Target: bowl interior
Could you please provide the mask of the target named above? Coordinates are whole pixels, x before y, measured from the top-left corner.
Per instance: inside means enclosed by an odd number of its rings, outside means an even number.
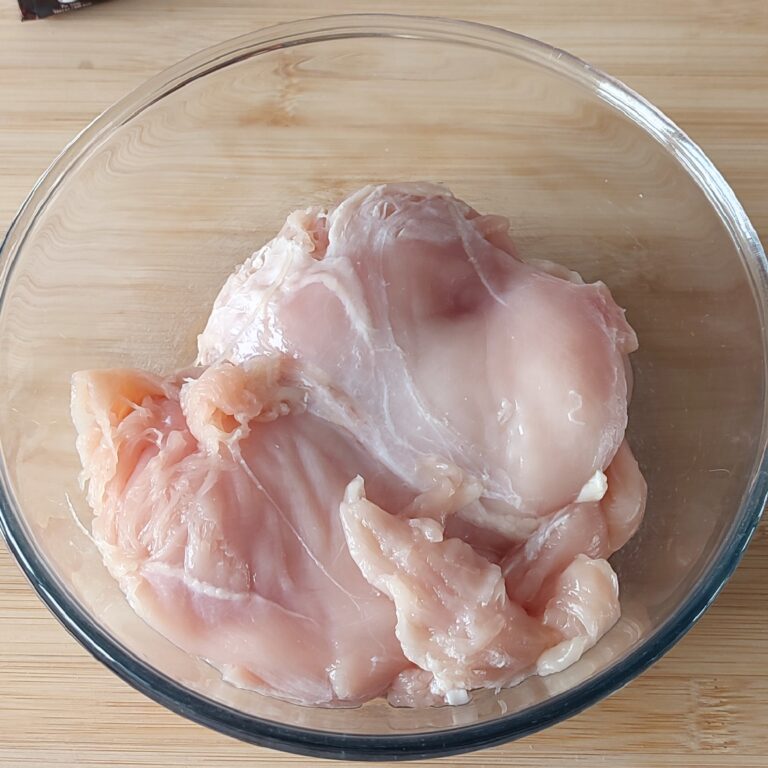
[[[675,156],[675,134],[657,140],[639,125],[633,97],[576,61],[524,39],[476,27],[391,20],[323,23],[251,36],[199,57],[135,93],[82,136],[38,190],[5,244],[6,276],[0,309],[0,437],[8,505],[5,511],[32,558],[43,558],[50,579],[133,659],[133,671],[141,680],[146,664],[193,693],[256,717],[335,734],[395,736],[438,733],[505,720],[510,736],[530,728],[543,704],[571,711],[587,702],[590,682],[609,679],[613,688],[626,680],[633,658],[654,656],[653,643],[676,622],[687,625],[716,589],[712,572],[737,554],[736,538],[756,509],[744,503],[763,447],[764,345],[754,269],[746,266],[744,244],[727,211],[711,198],[721,191],[705,169],[692,175]],[[621,582],[623,618],[574,668],[497,693],[483,692],[467,706],[413,711],[393,709],[378,701],[352,711],[301,708],[226,685],[211,667],[179,651],[133,615],[85,533],[91,515],[77,481],[79,467],[68,409],[70,374],[83,368],[133,365],[164,372],[189,363],[211,302],[228,273],[276,231],[287,212],[300,205],[332,202],[370,181],[425,179],[443,182],[480,211],[505,214],[524,257],[554,259],[610,286],[640,338],[629,434],[651,491],[641,533],[613,559]],[[229,715],[213,707],[214,725]]]

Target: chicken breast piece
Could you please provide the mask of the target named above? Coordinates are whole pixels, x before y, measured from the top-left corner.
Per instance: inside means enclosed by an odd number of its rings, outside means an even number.
[[[548,649],[538,658],[536,671],[540,675],[548,675],[562,670],[576,662],[590,648],[616,623],[620,615],[618,580],[609,563],[603,559],[592,559],[580,553],[559,576],[551,597],[546,606],[543,618],[545,626],[558,630],[565,639]]]
[[[303,410],[304,392],[283,382],[278,363],[267,358],[241,368],[228,363],[166,379],[131,370],[81,372],[74,376],[72,411],[79,432],[78,445],[94,513],[93,534],[108,567],[139,614],[181,648],[209,660],[235,682],[302,703],[327,705],[357,703],[385,693],[393,678],[408,665],[394,632],[395,616],[392,602],[367,583],[348,552],[338,513],[344,489],[357,471],[366,471],[373,494],[404,506],[413,496],[346,434]]]
[[[628,390],[626,355],[636,347],[636,338],[603,283],[582,284],[571,273],[527,264],[514,254],[503,217],[481,216],[441,187],[426,183],[366,187],[328,213],[313,208],[292,215],[279,235],[244,264],[225,284],[199,342],[199,362],[207,364],[224,359],[239,363],[255,355],[282,351],[296,360],[310,392],[309,411],[354,433],[367,450],[408,484],[426,491],[446,471],[460,470],[467,482],[480,487],[479,500],[459,512],[466,520],[514,540],[523,540],[538,527],[540,519],[574,502],[589,479],[609,465],[624,438]]]
[[[626,441],[624,441],[605,474],[606,494],[598,501],[572,504],[545,519],[535,533],[524,543],[511,548],[504,557],[501,566],[505,576],[508,594],[529,610],[540,611],[551,594],[552,584],[579,554],[592,558],[607,558],[626,543],[638,527],[645,507],[647,489],[645,481]]]
[[[348,486],[341,509],[342,523],[350,553],[368,582],[392,599],[397,615],[396,633],[406,657],[429,677],[407,669],[395,682],[389,699],[395,703],[410,704],[443,700],[448,703],[462,703],[468,700],[468,691],[480,687],[499,688],[520,680],[527,674],[545,649],[557,643],[563,635],[528,615],[520,606],[508,599],[501,570],[459,539],[444,539],[442,525],[430,518],[406,519],[389,514],[366,498],[363,480],[358,477]]]

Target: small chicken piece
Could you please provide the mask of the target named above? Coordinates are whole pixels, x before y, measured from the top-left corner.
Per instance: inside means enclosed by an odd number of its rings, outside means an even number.
[[[328,705],[358,703],[384,693],[395,676],[409,665],[394,634],[395,615],[391,602],[367,584],[349,555],[337,512],[345,487],[356,471],[365,471],[378,498],[405,506],[413,496],[374,461],[347,434],[303,411],[304,392],[283,382],[279,364],[264,359],[239,368],[228,363],[166,379],[131,370],[81,372],[73,378],[73,416],[80,433],[78,444],[94,513],[93,535],[109,568],[138,614],[180,647],[213,663],[232,681],[302,703]]]
[[[608,535],[608,552],[612,554],[624,546],[639,528],[645,509],[647,497],[647,485],[629,445],[625,439],[610,466],[606,469],[607,483],[607,491],[600,504],[606,523]]]
[[[647,490],[645,481],[626,441],[624,441],[613,461],[606,471],[606,493],[599,501],[575,503],[547,518],[525,543],[511,549],[501,563],[510,597],[521,603],[528,610],[541,611],[551,591],[551,584],[579,554],[594,558],[606,558],[622,547],[634,533],[640,522],[645,505]]]
[[[573,664],[590,648],[618,621],[620,614],[617,576],[605,559],[591,559],[581,553],[559,576],[552,595],[546,606],[543,619],[545,625],[558,630],[565,639],[547,650],[538,658],[536,671],[540,675],[552,674]]]
[[[396,633],[406,657],[430,676],[428,695],[454,704],[468,701],[468,690],[482,687],[499,688],[521,679],[529,671],[546,647],[557,642],[561,635],[527,615],[521,607],[508,599],[501,570],[459,539],[444,539],[442,525],[430,518],[403,519],[386,512],[366,498],[363,481],[359,476],[348,486],[341,509],[341,519],[350,553],[368,582],[393,600],[397,617]],[[410,704],[416,697],[423,701],[428,696],[424,676],[408,669],[396,682],[389,701],[404,704],[404,688],[409,688],[407,695]]]

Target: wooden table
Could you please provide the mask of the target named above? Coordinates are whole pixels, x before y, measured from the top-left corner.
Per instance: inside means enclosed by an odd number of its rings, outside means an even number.
[[[379,10],[462,17],[507,27],[568,49],[624,80],[658,105],[702,145],[734,187],[765,242],[768,237],[768,2],[764,0],[643,0],[538,0],[524,4],[501,0],[404,0],[375,6]],[[763,524],[731,583],[704,618],[671,653],[626,689],[568,722],[520,742],[469,756],[442,760],[441,766],[559,766],[604,764],[627,766],[765,766],[768,761],[768,527]],[[374,3],[363,0],[161,0],[121,0],[46,21],[20,24],[14,0],[0,3],[0,229],[5,227],[32,184],[63,145],[97,113],[156,71],[201,48],[263,25],[317,14],[373,10]],[[313,761],[241,744],[192,724],[145,699],[92,659],[50,616],[0,544],[0,765],[5,766],[150,766],[309,765]]]

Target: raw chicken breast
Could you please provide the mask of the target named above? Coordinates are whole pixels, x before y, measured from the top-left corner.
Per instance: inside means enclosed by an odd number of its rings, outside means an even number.
[[[482,497],[459,512],[466,519],[513,539],[525,539],[538,525],[538,519],[575,501],[586,482],[610,463],[624,436],[627,407],[626,355],[636,348],[636,338],[603,283],[585,284],[524,263],[514,253],[503,217],[481,216],[441,187],[426,184],[368,186],[327,214],[315,208],[290,216],[280,235],[245,263],[223,288],[199,342],[199,361],[205,365],[224,358],[238,363],[260,354],[280,352],[297,359],[310,392],[310,411],[353,432],[363,445],[404,481],[425,491],[440,478],[441,466],[456,466]]]
[[[467,690],[482,687],[498,688],[522,679],[547,646],[554,645],[560,637],[508,599],[501,570],[459,539],[444,539],[442,525],[430,518],[407,519],[389,514],[366,498],[362,478],[358,477],[348,486],[341,510],[342,523],[352,557],[369,583],[391,598],[397,613],[396,634],[406,656],[422,670],[430,674],[430,693],[452,703],[468,702]]]
[[[541,675],[552,674],[573,664],[607,632],[619,618],[620,612],[617,577],[605,559],[591,559],[581,553],[559,576],[544,613],[544,625],[559,630],[564,639],[541,654],[537,661],[537,673]]]
[[[199,341],[198,366],[165,378],[136,370],[86,371],[73,376],[72,410],[89,502],[94,511],[93,535],[107,566],[139,615],[178,646],[213,663],[232,683],[308,705],[344,706],[385,695],[396,706],[462,704],[476,688],[499,689],[534,673],[551,674],[577,661],[619,618],[618,581],[606,559],[635,533],[645,508],[646,484],[625,438],[631,382],[628,354],[638,346],[634,333],[603,283],[587,284],[575,273],[549,262],[526,263],[515,253],[504,217],[484,216],[432,183],[365,187],[329,212],[316,207],[291,214],[279,234],[236,271],[224,285]]]
[[[73,414],[80,434],[78,444],[94,512],[93,534],[107,565],[140,615],[179,646],[209,660],[235,682],[305,703],[361,702],[386,692],[392,678],[408,665],[394,633],[395,613],[391,602],[367,583],[348,553],[338,514],[344,488],[357,471],[364,471],[377,498],[401,504],[409,497],[347,434],[303,411],[303,392],[282,383],[276,361],[264,359],[245,369],[226,364],[168,379],[133,370],[81,372],[73,378]]]
[[[558,577],[577,555],[582,554],[594,558],[606,558],[619,549],[634,533],[640,522],[646,499],[646,484],[625,440],[605,473],[607,489],[604,497],[598,501],[571,504],[543,521],[539,528],[525,543],[512,548],[507,553],[502,564],[509,595],[526,607],[531,608],[542,602],[542,594],[546,597],[550,582]]]

